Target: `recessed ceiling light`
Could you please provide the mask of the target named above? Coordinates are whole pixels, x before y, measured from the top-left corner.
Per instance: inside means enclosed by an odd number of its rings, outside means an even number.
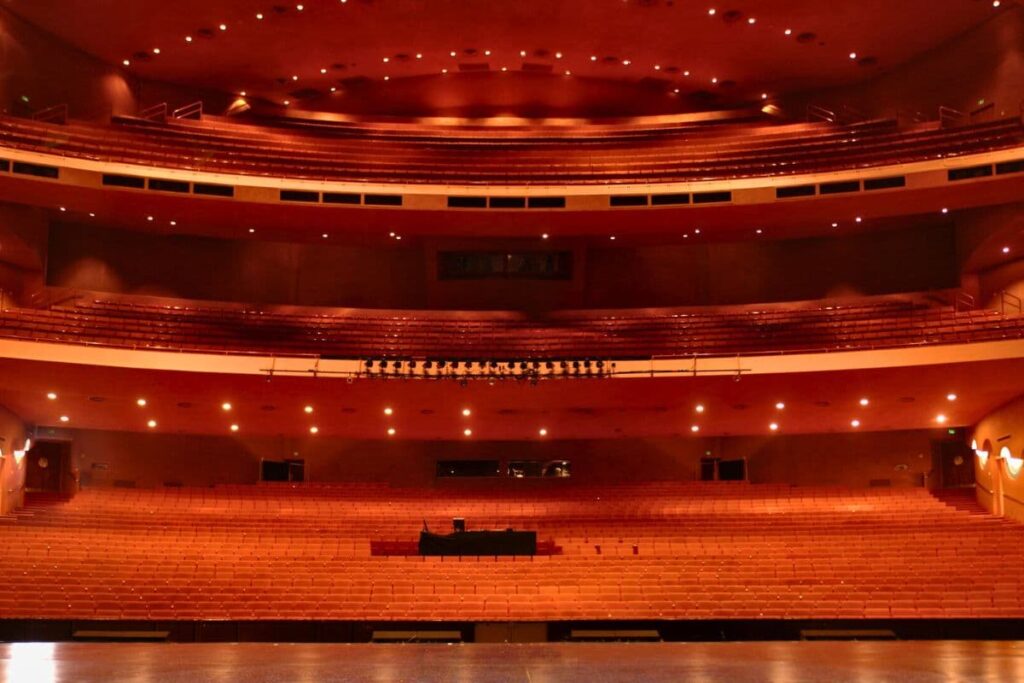
[[[257,20],[263,20],[264,16],[263,13],[256,13],[256,16]]]
[[[763,234],[763,230],[759,228],[757,229],[756,230],[756,234],[761,235],[759,234]]]
[[[186,42],[191,43],[193,40],[194,39],[190,36],[186,36],[185,39]]]
[[[66,207],[62,206],[60,206],[59,209],[60,212],[65,212],[67,211]]]
[[[441,74],[446,74],[448,73],[448,69],[446,68],[442,68],[441,72],[443,73]]]
[[[385,415],[389,416],[393,414],[393,409],[390,407],[385,407],[383,411]]]
[[[833,228],[838,228],[839,224],[836,222],[834,222],[831,224]]]
[[[716,9],[712,8],[711,7],[708,11],[708,14],[712,16],[714,16],[716,13]]]
[[[945,424],[948,420],[947,416],[943,414],[940,414],[936,416],[935,421],[940,424]]]
[[[89,212],[89,217],[95,218],[96,216],[97,215],[93,212]]]
[[[472,430],[468,428],[465,428],[463,432],[464,436],[468,437],[473,435],[472,434]]]
[[[539,428],[538,434],[541,436],[547,436],[548,432],[549,431],[545,428],[541,428],[540,430]]]
[[[297,81],[299,78],[299,76],[297,75],[293,75],[292,78],[293,81]]]
[[[392,427],[391,427],[387,429],[387,434],[390,436],[394,436],[396,433],[396,429]]]
[[[151,221],[150,222],[154,221],[154,216],[150,216],[152,215],[148,216],[147,217],[147,221]]]
[[[855,60],[857,58],[857,54],[856,52],[852,52],[848,55],[851,60]]]
[[[613,235],[608,238],[613,241],[616,240],[616,236]]]
[[[251,235],[252,234],[255,232],[255,229],[253,228],[249,228],[248,231]]]
[[[454,58],[457,54],[456,51],[451,51],[450,54],[450,56]]]
[[[484,51],[485,56],[490,56],[491,54],[491,50],[488,49]]]
[[[520,57],[526,57],[527,53],[527,51],[525,50],[520,50],[519,55],[520,53]]]
[[[69,422],[70,418],[66,415],[61,415],[63,416],[60,416],[59,420],[64,423]]]
[[[713,77],[711,80],[711,81],[713,84],[717,84],[718,82],[718,81],[717,77]]]
[[[226,31],[228,27],[227,26],[227,25],[222,23],[222,24],[219,25],[219,29],[222,31]]]
[[[946,397],[948,401],[954,401],[958,398],[957,394],[953,393],[949,393]]]
[[[700,427],[697,425],[692,425],[690,429],[692,431],[691,432],[695,433],[700,431]]]
[[[573,75],[572,74],[571,70],[566,70],[564,73],[564,75],[569,76]]]
[[[418,53],[415,55],[416,59],[422,59],[423,57],[422,53]]]
[[[326,233],[323,233],[322,236],[323,239],[326,239],[330,236]]]
[[[788,28],[784,30],[784,35],[788,36],[792,34],[792,30]]]
[[[227,411],[233,410],[232,409],[232,404],[229,402],[223,402],[221,406],[222,410]]]
[[[783,410],[785,407],[785,403],[780,401],[775,404],[775,408],[778,410]]]
[[[461,414],[465,417],[469,417],[472,413],[472,412],[470,408],[466,408],[462,409]]]
[[[661,69],[660,65],[656,64],[655,63],[654,67],[653,67],[656,71]]]
[[[949,209],[944,207],[944,208],[941,209],[941,213],[944,214],[948,214],[949,210]]]
[[[631,60],[627,59],[626,59],[622,61],[622,63],[624,66],[628,66],[631,64]]]
[[[862,221],[862,217],[859,216],[855,218],[855,222],[857,223],[861,223]]]
[[[390,58],[388,57],[383,57],[382,61],[385,63],[388,63],[390,60]]]
[[[289,106],[290,104],[290,100],[284,100],[283,103],[285,106]]]
[[[333,93],[337,91],[337,88],[332,86],[329,91]]]
[[[312,405],[306,405],[304,408],[304,412],[308,414],[309,414],[313,413],[314,409]]]
[[[321,68],[320,71],[321,74],[326,74],[328,70],[325,68]]]
[[[772,431],[776,431],[780,428],[778,424],[773,422],[769,425],[769,429]]]
[[[144,398],[138,398],[136,402],[138,406],[143,407],[147,405],[147,400]]]
[[[502,66],[500,70],[503,72],[507,72],[507,70],[508,70],[506,66]]]
[[[763,101],[764,100],[768,99],[768,94],[766,93],[762,93],[761,97]]]
[[[556,52],[555,54],[555,58],[558,59],[562,59],[563,55],[562,52]]]
[[[147,426],[152,429],[157,427],[157,421],[152,419],[147,422]]]
[[[590,60],[591,62],[597,61],[598,57],[595,55],[591,55]]]
[[[172,227],[177,225],[177,221],[176,220],[172,220],[168,222]]]
[[[542,240],[543,239],[546,240],[549,238],[549,234],[547,233],[545,233],[541,235]]]
[[[852,419],[850,425],[854,428],[858,428],[861,424],[859,420],[857,419]]]
[[[238,424],[233,424],[231,425],[230,426],[230,430],[233,432],[238,432],[240,428]]]
[[[862,398],[858,401],[861,406],[865,406],[869,405],[869,399],[867,398]]]
[[[48,392],[46,396],[50,400],[55,400],[59,397],[58,396],[55,392]]]
[[[125,67],[131,66],[130,65],[130,60],[126,59],[122,62]]]
[[[319,430],[317,426],[311,426],[308,431],[312,434],[316,434],[320,431]]]
[[[748,19],[748,24],[752,25],[756,23],[756,18],[752,17],[751,17],[749,18]]]
[[[161,54],[161,49],[159,48],[153,48],[153,53],[157,55]]]
[[[697,404],[695,407],[695,412],[699,413],[703,413],[705,412],[705,408],[703,404]]]
[[[304,5],[300,4],[298,4],[297,3],[296,8],[299,11],[303,11],[304,9]]]
[[[1010,247],[1008,246],[1004,246],[1001,251],[1002,251],[1003,254],[1006,254],[1010,252]]]

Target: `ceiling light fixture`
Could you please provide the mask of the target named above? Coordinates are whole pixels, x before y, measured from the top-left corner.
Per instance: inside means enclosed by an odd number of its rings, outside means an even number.
[[[468,428],[465,428],[463,432],[464,436],[468,437],[472,436],[472,430]]]
[[[947,416],[944,414],[940,414],[936,416],[935,421],[940,424],[945,424],[948,420]]]
[[[775,408],[778,410],[782,410],[785,409],[785,403],[780,401],[775,404]]]
[[[958,397],[957,394],[953,393],[949,393],[946,397],[948,401],[953,402],[951,401],[956,401]]]
[[[304,412],[308,414],[314,413],[314,409],[312,405],[306,405],[304,408]]]
[[[471,409],[469,408],[463,408],[461,412],[462,416],[467,417],[469,417],[472,413]]]
[[[312,434],[318,434],[319,430],[317,426],[311,426],[308,431]]]
[[[696,433],[700,431],[700,427],[697,425],[692,425],[690,429],[691,432]]]
[[[869,404],[869,399],[867,398],[861,398],[858,403],[862,406],[868,406]]]
[[[389,416],[393,415],[394,410],[390,407],[385,407],[383,411],[385,415]]]
[[[773,422],[769,425],[769,429],[772,431],[776,431],[780,428],[778,424]]]
[[[59,397],[58,396],[55,392],[50,392],[46,394],[48,400],[55,400]]]
[[[147,426],[152,429],[157,427],[157,421],[152,419],[147,422]]]
[[[136,402],[138,406],[143,407],[147,406],[147,400],[144,398],[138,398]]]
[[[69,422],[70,418],[66,415],[62,415],[59,419],[61,422],[65,423]]]
[[[858,428],[861,424],[859,420],[857,419],[852,419],[850,425],[854,428]]]
[[[391,427],[387,429],[387,432],[388,436],[394,436],[396,433],[396,429],[392,427]]]
[[[232,404],[229,402],[225,402],[221,404],[221,407],[223,411],[228,411],[232,410]]]
[[[231,425],[230,426],[230,430],[233,432],[238,432],[240,428],[238,424],[233,424]]]

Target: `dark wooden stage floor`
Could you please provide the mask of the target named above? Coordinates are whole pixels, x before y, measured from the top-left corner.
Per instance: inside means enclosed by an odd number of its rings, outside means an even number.
[[[153,644],[28,643],[0,645],[0,680],[4,683],[180,682],[188,683],[245,681],[249,683],[346,681],[384,683],[396,681],[489,683],[504,682],[543,683],[574,681],[593,683],[628,681],[672,682],[711,681],[792,683],[810,681],[871,683],[883,681],[918,682],[989,681],[995,683],[1024,680],[1024,642],[919,641],[911,642],[833,642],[487,645]]]

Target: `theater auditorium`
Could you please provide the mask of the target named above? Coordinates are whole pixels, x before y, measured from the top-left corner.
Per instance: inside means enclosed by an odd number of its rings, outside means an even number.
[[[0,21],[0,682],[251,680],[502,681],[1024,681],[1024,4],[1016,0],[489,0],[5,0]]]

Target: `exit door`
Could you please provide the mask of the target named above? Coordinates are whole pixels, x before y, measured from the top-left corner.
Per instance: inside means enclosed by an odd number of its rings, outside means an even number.
[[[25,485],[26,492],[43,491],[62,494],[70,464],[70,442],[48,442],[44,441],[35,443],[30,451],[26,454],[27,462]]]

